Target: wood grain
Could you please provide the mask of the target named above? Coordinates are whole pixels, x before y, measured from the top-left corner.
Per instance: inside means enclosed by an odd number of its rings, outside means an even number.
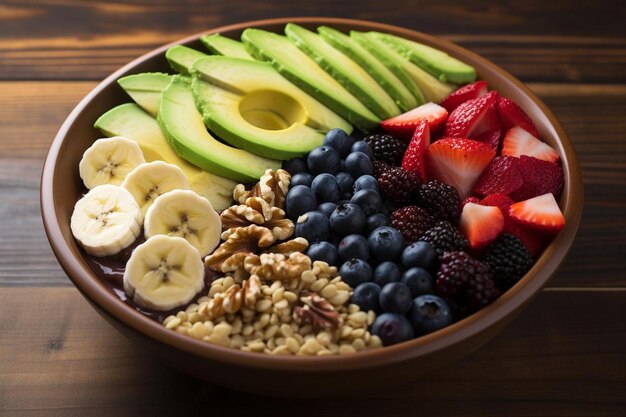
[[[228,2],[182,1],[178,2],[137,0],[122,3],[99,1],[37,1],[5,0],[0,10],[0,80],[57,80],[100,79],[127,62],[157,46],[202,31],[229,23],[273,17],[294,16],[331,16],[373,20],[394,24],[448,38],[488,58],[526,81],[561,82],[626,82],[626,31],[623,24],[626,14],[625,3],[611,0],[595,1],[493,2],[486,0],[468,2],[460,0],[423,4],[408,0],[385,2],[374,0],[355,2],[278,0],[270,3],[250,0],[238,1],[235,8]]]
[[[95,313],[74,289],[29,288],[25,289],[4,289],[0,294],[0,303],[12,318],[0,321],[0,403],[4,412],[10,416],[147,415],[155,416],[187,413],[209,415],[215,413],[293,416],[295,411],[303,416],[415,415],[416,410],[430,416],[477,415],[535,416],[541,415],[612,416],[623,415],[626,389],[626,327],[623,320],[623,294],[607,292],[582,293],[576,292],[545,292],[502,334],[479,351],[458,362],[422,377],[414,383],[373,393],[365,397],[316,401],[315,407],[302,407],[302,400],[270,399],[214,387],[181,374],[157,362],[119,334]]]

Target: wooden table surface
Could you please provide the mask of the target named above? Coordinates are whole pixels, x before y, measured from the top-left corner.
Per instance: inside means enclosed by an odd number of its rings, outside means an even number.
[[[533,416],[537,415],[626,416],[626,7],[619,1],[393,1],[164,1],[1,0],[0,5],[0,416],[184,415],[241,415],[341,415],[345,416],[472,415]],[[153,360],[101,319],[77,292],[58,265],[50,249],[41,224],[38,196],[42,160],[59,126],[76,103],[105,76],[128,61],[157,46],[186,35],[228,23],[272,17],[297,15],[350,17],[396,24],[447,38],[486,57],[526,82],[552,109],[570,135],[582,164],[585,187],[585,210],[578,236],[565,263],[545,290],[506,331],[472,355],[405,385],[381,390],[373,395],[308,402],[267,398],[231,391],[195,380]]]

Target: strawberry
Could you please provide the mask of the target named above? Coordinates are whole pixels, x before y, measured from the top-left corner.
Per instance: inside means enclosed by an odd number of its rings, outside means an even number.
[[[474,138],[476,140],[487,144],[493,148],[497,153],[502,137],[503,133],[502,129],[495,129],[481,134]]]
[[[504,194],[493,194],[484,198],[477,203],[479,204],[489,206],[495,206],[499,207],[504,214],[508,214],[509,207],[516,202],[508,196]]]
[[[510,194],[520,188],[524,183],[521,173],[518,166],[519,162],[518,158],[506,156],[501,156],[493,159],[489,165],[485,169],[473,187],[473,193],[485,196],[492,194]]]
[[[475,196],[469,196],[462,201],[460,205],[461,211],[465,205],[469,203],[479,203],[481,199]]]
[[[560,196],[564,181],[564,174],[560,165],[532,157],[522,155],[519,159],[518,167],[523,179],[523,185],[518,189],[509,195],[516,201],[524,200],[547,193],[553,193],[556,199]]]
[[[496,239],[504,229],[505,218],[499,207],[481,205],[474,203],[469,203],[464,206],[459,223],[459,229],[467,238],[472,249],[479,249],[484,247]]]
[[[487,81],[478,81],[462,87],[451,93],[439,104],[446,109],[450,113],[463,103],[469,100],[481,97],[487,94]]]
[[[518,125],[536,137],[540,136],[534,124],[528,115],[511,99],[500,97],[497,107],[499,116],[504,129],[508,130]]]
[[[513,204],[509,209],[509,214],[511,218],[522,224],[538,230],[550,232],[556,232],[562,229],[565,223],[565,219],[552,193],[547,193],[539,196]]]
[[[537,138],[527,131],[520,127],[516,126],[507,131],[502,144],[502,155],[517,156],[525,155],[535,157],[550,162],[555,162],[559,160],[559,154],[551,147]]]
[[[424,119],[428,120],[430,131],[432,132],[436,131],[444,125],[448,116],[448,112],[442,107],[436,104],[429,102],[407,112],[386,120],[379,122],[382,129],[393,135],[397,135],[399,137],[408,139],[412,136],[420,121]]]
[[[491,161],[495,155],[495,151],[487,145],[470,139],[450,138],[446,138],[438,141],[430,145],[426,151],[426,163],[430,179],[436,179],[448,184],[454,186],[457,190],[461,199],[468,197],[474,184],[484,169]]]
[[[427,181],[424,158],[425,150],[430,144],[430,131],[428,122],[425,120],[421,120],[417,126],[402,160],[402,167],[407,171],[415,173],[423,184]]]
[[[498,91],[492,91],[484,96],[467,101],[451,112],[445,126],[444,137],[465,138],[474,138],[479,136],[484,133],[499,129],[501,125],[497,111]]]

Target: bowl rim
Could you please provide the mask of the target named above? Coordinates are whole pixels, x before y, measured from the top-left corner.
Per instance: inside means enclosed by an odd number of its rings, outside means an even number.
[[[267,370],[316,372],[357,370],[361,368],[383,366],[428,355],[452,347],[481,333],[519,310],[540,292],[563,261],[572,244],[582,216],[583,187],[582,176],[577,157],[570,139],[552,112],[528,87],[503,69],[478,55],[446,40],[398,26],[364,20],[322,17],[287,17],[236,23],[197,33],[152,50],[128,63],[104,79],[79,102],[61,126],[47,153],[41,176],[40,201],[45,231],[54,253],[65,272],[83,296],[110,316],[143,335],[174,348],[200,357],[234,365]],[[79,118],[86,105],[123,74],[149,59],[162,54],[171,46],[197,41],[201,35],[243,30],[248,27],[265,27],[273,25],[283,25],[290,22],[307,25],[335,25],[367,27],[371,30],[395,33],[444,50],[454,56],[464,56],[489,68],[515,86],[538,107],[548,120],[554,132],[566,179],[560,205],[567,220],[565,227],[548,246],[523,278],[494,302],[477,312],[441,330],[395,345],[351,355],[337,355],[322,357],[293,356],[279,356],[245,352],[200,341],[167,329],[124,303],[104,286],[88,267],[75,256],[65,239],[58,220],[58,215],[54,202],[54,175],[57,169],[61,146],[75,120]]]

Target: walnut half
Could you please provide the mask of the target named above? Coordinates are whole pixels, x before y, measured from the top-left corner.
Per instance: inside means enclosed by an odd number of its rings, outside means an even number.
[[[275,242],[275,238],[270,229],[253,224],[249,226],[238,228],[211,254],[205,258],[205,265],[214,271],[228,272],[236,270],[243,262],[247,254],[254,254],[260,249],[266,248],[270,246]]]
[[[280,169],[274,171],[268,168],[260,180],[250,191],[246,191],[244,185],[240,184],[236,186],[233,192],[233,199],[241,204],[245,204],[245,201],[250,197],[260,197],[264,200],[271,206],[283,209],[286,193],[287,193],[291,177],[287,171]]]
[[[293,312],[294,320],[300,324],[309,324],[317,330],[322,330],[337,329],[340,321],[338,312],[333,305],[324,298],[313,292],[303,290],[300,294],[300,305],[295,306]]]
[[[299,279],[303,272],[311,268],[311,259],[302,253],[298,252],[293,252],[287,255],[276,253],[263,253],[257,257],[250,256],[245,259],[244,264],[244,268],[251,274],[258,275],[261,279],[275,281],[279,280],[282,281]]]

